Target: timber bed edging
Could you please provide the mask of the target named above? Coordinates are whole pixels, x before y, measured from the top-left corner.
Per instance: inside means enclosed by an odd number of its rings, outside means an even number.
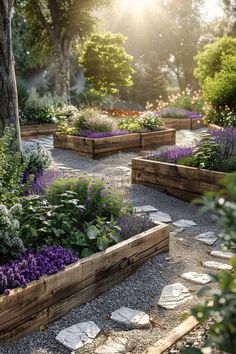
[[[37,136],[42,135],[54,134],[55,133],[57,129],[57,125],[55,124],[37,124],[35,125],[24,125],[20,126],[21,137],[24,138],[33,137]]]
[[[44,327],[49,323],[59,318],[74,308],[90,301],[109,289],[114,285],[122,281],[135,271],[147,260],[151,257],[169,251],[169,239],[170,229],[169,225],[161,224],[150,229],[129,239],[110,247],[104,251],[85,258],[73,264],[68,266],[62,271],[50,276],[44,276],[38,280],[32,282],[25,288],[19,288],[11,291],[9,295],[0,295],[0,345],[16,339],[33,331]]]

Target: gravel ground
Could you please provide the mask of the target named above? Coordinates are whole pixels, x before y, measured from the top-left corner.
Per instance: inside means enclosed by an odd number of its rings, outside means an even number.
[[[128,165],[133,157],[137,156],[137,153],[123,153],[105,158],[97,161],[89,160],[70,151],[54,149],[52,153],[56,165],[77,169],[98,176],[104,176],[126,189],[129,200],[136,206],[148,204],[153,206],[162,211],[170,214],[173,222],[182,218],[189,219],[196,222],[198,226],[187,229],[177,236],[171,236],[170,245],[170,253],[154,257],[146,262],[138,271],[124,281],[87,304],[75,309],[57,321],[49,325],[46,330],[35,332],[13,343],[0,347],[0,354],[66,354],[71,352],[56,342],[55,338],[59,331],[74,324],[85,321],[94,321],[101,329],[101,333],[92,345],[86,346],[79,350],[80,354],[94,353],[94,349],[103,343],[109,337],[114,338],[118,336],[127,338],[129,345],[129,353],[141,354],[147,347],[166,335],[166,333],[181,322],[182,314],[190,309],[193,304],[199,302],[197,295],[198,285],[191,283],[180,278],[181,274],[187,271],[203,271],[201,262],[211,259],[208,253],[213,249],[219,249],[219,243],[211,247],[194,240],[194,236],[205,231],[217,231],[215,224],[209,215],[200,215],[197,207],[157,191],[141,185],[130,185],[130,177],[131,171]],[[148,330],[133,330],[129,331],[108,319],[111,312],[123,306],[145,311],[152,317],[152,327]],[[182,282],[192,293],[193,299],[171,311],[160,308],[157,304],[162,288],[166,285],[175,282]],[[186,145],[188,141],[193,141],[198,134],[183,131],[178,133],[178,144],[182,143]]]

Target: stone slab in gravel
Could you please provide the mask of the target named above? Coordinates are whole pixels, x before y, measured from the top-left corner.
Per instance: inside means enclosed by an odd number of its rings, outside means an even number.
[[[176,284],[171,284],[164,287],[161,293],[160,300],[159,298],[158,305],[167,309],[173,309],[181,304],[186,301],[192,299],[192,296],[188,290],[183,284],[179,283],[174,283]]]
[[[212,245],[216,242],[218,238],[214,232],[210,231],[209,232],[205,232],[200,234],[195,237],[195,239],[200,241],[208,245]]]
[[[206,268],[218,270],[230,270],[228,271],[232,270],[232,266],[231,266],[228,264],[226,264],[214,261],[207,261],[203,263],[203,266]]]
[[[156,212],[159,210],[154,207],[149,205],[143,205],[145,206],[134,207],[134,211],[137,213],[147,213],[152,212],[150,213]]]
[[[224,259],[229,259],[234,256],[236,256],[236,253],[229,252],[217,251],[211,251],[211,256]]]
[[[128,344],[128,340],[126,338],[122,338],[118,337],[114,339],[108,339],[105,344],[99,347],[95,350],[95,354],[125,354],[127,351]]]
[[[211,282],[211,277],[207,274],[203,274],[195,272],[187,272],[189,273],[184,273],[182,276],[183,279],[188,280],[194,283],[202,285],[207,284]]]
[[[166,223],[171,223],[171,218],[169,214],[164,213],[160,211],[159,211],[155,213],[152,213],[150,216],[151,221],[155,222]]]
[[[131,309],[126,307],[123,307],[118,310],[112,312],[111,317],[112,320],[132,329],[147,329],[150,327],[150,323],[149,316],[144,312]]]
[[[60,331],[56,338],[59,342],[69,349],[73,351],[78,349],[87,344],[89,344],[93,342],[93,341],[99,333],[100,331],[99,327],[94,323],[94,322],[91,321],[87,322],[83,322],[72,326]]]
[[[183,228],[196,226],[198,225],[194,222],[190,220],[182,219],[179,220],[173,223],[173,225],[179,227],[179,228]]]

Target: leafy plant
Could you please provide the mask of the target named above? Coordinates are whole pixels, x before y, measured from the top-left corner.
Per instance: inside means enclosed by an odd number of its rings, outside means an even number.
[[[19,220],[22,210],[21,204],[15,204],[9,209],[4,205],[0,203],[0,263],[3,263],[13,258],[20,252],[24,250],[24,245],[20,237],[20,224]]]
[[[139,122],[137,118],[138,117],[124,117],[126,118],[122,118],[118,123],[118,125],[119,129],[131,132],[139,132],[141,129]]]
[[[51,153],[45,149],[42,145],[38,144],[34,147],[28,147],[24,152],[23,157],[27,164],[26,170],[29,174],[33,174],[35,175],[42,172],[50,166],[53,160],[52,159]]]
[[[146,111],[137,118],[138,121],[141,129],[144,129],[150,131],[154,131],[160,129],[160,127],[163,127],[163,122],[162,122],[160,117],[155,113],[150,111]]]
[[[159,113],[160,117],[163,118],[169,118],[167,117],[176,118],[189,118],[193,119],[197,118],[201,118],[201,114],[197,113],[198,112],[189,111],[185,109],[181,108],[166,108],[160,112]]]
[[[223,107],[225,108],[218,108],[217,110],[213,108],[211,108],[208,112],[206,116],[206,120],[208,123],[212,123],[223,127],[232,127],[236,126],[236,112],[235,112],[228,107]]]
[[[150,219],[146,216],[139,216],[137,215],[131,214],[129,215],[125,215],[116,219],[116,222],[120,229],[119,232],[122,238],[123,239],[127,239],[143,232],[148,230],[154,226],[154,225]]]
[[[121,235],[119,234],[120,228],[116,223],[112,217],[110,221],[108,221],[104,218],[96,217],[96,219],[90,223],[86,223],[82,226],[84,231],[79,234],[76,241],[73,245],[80,250],[81,259],[82,258],[86,257],[94,253],[99,251],[103,251],[110,246],[115,244],[121,241],[122,239]]]

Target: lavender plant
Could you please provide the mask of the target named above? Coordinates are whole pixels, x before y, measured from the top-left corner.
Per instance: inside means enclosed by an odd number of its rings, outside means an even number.
[[[10,290],[18,287],[23,287],[32,281],[40,278],[41,276],[54,274],[62,270],[68,265],[77,261],[78,257],[71,252],[61,247],[43,247],[41,251],[37,252],[31,251],[27,251],[19,255],[15,261],[6,264],[0,267],[0,293],[4,293],[6,295],[10,294]]]
[[[154,226],[154,225],[148,216],[140,216],[131,214],[129,215],[125,215],[116,219],[116,222],[120,229],[119,233],[124,240],[143,232],[148,230]]]
[[[156,152],[148,156],[147,159],[152,160],[157,160],[162,162],[175,163],[184,157],[191,156],[193,153],[193,148],[191,147],[177,147],[170,149]]]
[[[191,111],[181,108],[166,108],[159,112],[160,117],[163,118],[169,118],[167,117],[176,118],[184,118],[197,119],[201,118],[201,114],[197,112]]]

